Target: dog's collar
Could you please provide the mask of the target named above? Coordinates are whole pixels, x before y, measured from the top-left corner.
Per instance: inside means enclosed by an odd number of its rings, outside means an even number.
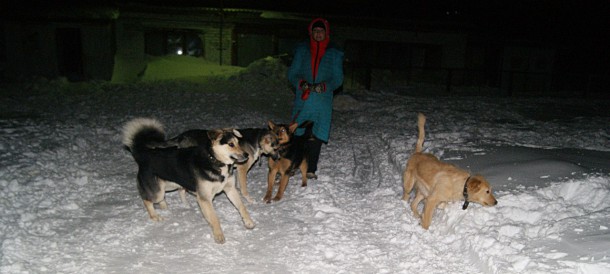
[[[290,145],[290,142],[286,142],[288,143],[281,144],[279,148],[277,150],[280,155],[287,151]]]
[[[213,165],[222,167],[222,166],[226,165],[225,164],[214,157],[214,155],[210,154],[209,153],[208,157],[212,163]]]
[[[466,210],[469,204],[468,197],[468,193],[467,188],[468,182],[471,177],[469,175],[464,184],[463,192],[464,200],[465,200],[462,209],[465,210]]]
[[[229,176],[232,176],[234,171],[234,164],[231,164],[227,165],[215,158],[214,156],[210,155],[209,154],[209,159],[211,160],[213,164],[221,168],[222,167],[226,165],[228,169],[228,172]]]

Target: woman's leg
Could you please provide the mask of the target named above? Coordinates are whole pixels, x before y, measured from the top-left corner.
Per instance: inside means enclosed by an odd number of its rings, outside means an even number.
[[[313,137],[307,141],[305,148],[308,164],[307,176],[311,179],[316,179],[315,173],[317,170],[317,165],[319,160],[319,156],[321,151],[322,141],[314,137]]]

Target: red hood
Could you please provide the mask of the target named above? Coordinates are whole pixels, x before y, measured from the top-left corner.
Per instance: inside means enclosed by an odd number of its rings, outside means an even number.
[[[324,24],[326,32],[326,36],[325,40],[327,40],[329,39],[330,31],[330,27],[328,21],[323,18],[316,18],[310,22],[308,29],[308,32],[311,38],[312,32],[312,28],[313,24],[319,21],[320,21]]]
[[[315,83],[318,71],[319,65],[329,43],[329,35],[330,31],[328,22],[322,18],[316,18],[309,24],[310,46],[309,48],[311,52],[311,60],[312,72],[313,78]],[[314,40],[312,34],[312,25],[317,22],[320,21],[325,25],[326,34],[325,39],[319,42]]]

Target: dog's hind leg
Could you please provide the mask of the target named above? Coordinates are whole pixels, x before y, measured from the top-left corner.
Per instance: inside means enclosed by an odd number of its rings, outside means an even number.
[[[178,190],[181,200],[184,205],[187,205],[188,203],[186,199],[186,190],[183,188],[182,188]]]
[[[162,199],[158,202],[159,204],[159,208],[163,210],[167,210],[168,206],[165,199],[165,181],[158,178],[157,179],[158,183],[160,187],[160,189],[159,193],[161,193],[162,197],[159,198]]]
[[[407,201],[409,198],[411,192],[414,185],[415,179],[408,165],[404,170],[403,175],[403,195],[402,200]]]
[[[418,189],[414,198],[410,205],[410,206],[415,217],[419,219],[421,218],[421,216],[418,211],[418,208],[417,208],[420,202],[424,199],[424,196]]]
[[[186,189],[180,185],[174,182],[160,179],[157,179],[158,183],[159,181],[159,186],[163,193],[168,192],[176,191],[177,190],[180,196],[181,200],[184,205],[187,205],[186,196]],[[163,199],[163,200],[159,202],[161,210],[162,209],[168,209],[167,204],[165,199]]]
[[[299,167],[301,172],[302,180],[302,187],[306,187],[307,185],[308,180],[306,175],[308,167],[308,164],[306,160],[304,160]]]
[[[212,201],[215,195],[211,189],[205,189],[205,187],[198,187],[206,184],[204,183],[198,183],[197,196],[197,201],[203,215],[206,220],[209,224],[212,230],[213,235],[215,242],[221,244],[225,242],[225,238],[221,228],[219,220],[212,205]]]
[[[140,171],[137,176],[138,186],[139,191],[145,207],[148,213],[151,220],[156,221],[161,221],[164,219],[158,215],[154,208],[154,203],[160,203],[164,202],[164,189],[163,184],[156,177],[149,173],[144,171]]]
[[[228,178],[229,182],[225,186],[223,190],[231,202],[236,208],[240,214],[241,217],[246,228],[250,229],[254,228],[255,225],[248,212],[245,206],[242,202],[240,196],[235,187],[235,182],[234,184],[235,177],[232,176]]]
[[[250,164],[249,162],[247,163],[237,165],[237,176],[239,183],[241,195],[250,203],[254,202],[250,196],[247,189],[247,175],[249,168]]]
[[[163,219],[162,217],[157,214],[154,208],[154,203],[150,201],[146,200],[143,200],[144,205],[148,213],[151,220],[156,221],[162,221]]]

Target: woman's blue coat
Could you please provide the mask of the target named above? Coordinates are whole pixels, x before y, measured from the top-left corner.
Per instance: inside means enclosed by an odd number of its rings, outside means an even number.
[[[292,63],[287,73],[288,79],[296,91],[292,115],[292,119],[299,124],[305,121],[310,120],[314,122],[313,133],[317,138],[328,143],[331,124],[333,97],[333,92],[343,84],[343,61],[344,53],[330,43],[326,49],[325,53],[320,62],[316,79],[313,79],[311,61],[311,54],[309,48],[308,43],[302,43],[296,47]],[[311,84],[318,83],[325,83],[326,87],[326,91],[321,93],[311,92],[307,100],[302,100],[301,95],[303,91],[298,87],[301,80],[304,80]],[[300,136],[304,133],[304,129],[297,129],[296,135]]]

